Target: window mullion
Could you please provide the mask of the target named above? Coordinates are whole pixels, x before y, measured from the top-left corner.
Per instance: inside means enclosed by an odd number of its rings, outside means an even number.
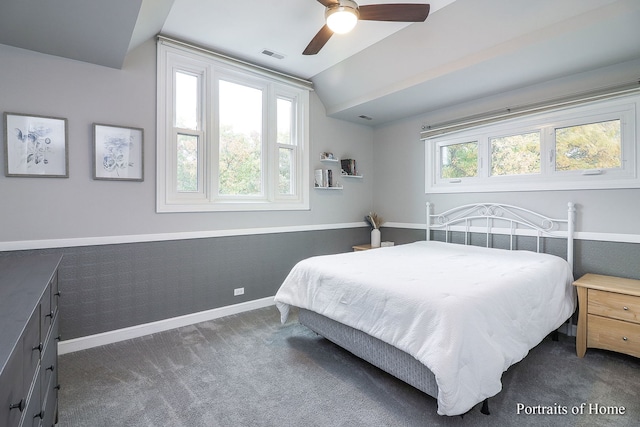
[[[208,199],[214,203],[219,197],[219,157],[220,125],[219,112],[220,108],[219,101],[219,77],[215,70],[211,73],[212,77],[208,93],[207,108],[207,113],[205,117],[205,122],[208,128],[206,143],[208,149],[207,162],[208,160],[207,173],[207,181],[209,185]]]
[[[484,135],[480,138],[478,138],[479,149],[478,150],[478,177],[481,179],[485,179],[489,178],[490,161],[489,159],[491,158],[490,153],[491,148],[486,135]]]
[[[263,190],[264,197],[269,201],[275,201],[277,190],[276,192],[278,177],[277,134],[277,126],[273,125],[277,122],[276,100],[274,86],[271,84],[264,90],[263,109],[263,140],[262,144],[263,156],[262,162]]]
[[[548,126],[541,129],[541,162],[541,174],[543,178],[550,178],[553,176],[555,169],[555,140],[553,131],[553,127]]]

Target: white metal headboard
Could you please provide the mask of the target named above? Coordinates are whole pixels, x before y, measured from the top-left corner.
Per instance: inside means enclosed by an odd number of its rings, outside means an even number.
[[[464,233],[465,239],[465,244],[469,244],[469,234],[474,233],[486,234],[486,246],[490,247],[490,235],[503,234],[510,236],[510,249],[514,249],[514,240],[516,236],[535,236],[537,243],[537,252],[540,252],[540,241],[542,237],[567,238],[567,260],[573,270],[573,236],[575,229],[575,204],[568,202],[568,214],[566,219],[554,219],[530,210],[510,205],[491,203],[482,203],[459,206],[438,214],[431,214],[432,203],[427,202],[426,240],[431,240],[431,230],[445,230],[445,240],[449,242],[450,231],[459,231]]]

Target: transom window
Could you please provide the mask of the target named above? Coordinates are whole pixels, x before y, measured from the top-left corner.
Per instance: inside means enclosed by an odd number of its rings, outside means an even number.
[[[158,44],[158,197],[157,208],[158,212],[264,210],[292,210],[309,208],[308,147],[308,123],[309,87],[277,74],[219,57],[212,53],[192,49],[161,38]]]
[[[514,119],[426,140],[426,192],[468,192],[603,188],[619,188],[640,187],[637,170],[638,152],[636,145],[637,103],[640,97],[636,95],[587,105]]]
[[[622,168],[622,154],[621,119],[611,120],[564,127],[555,129],[555,171],[564,171],[593,170],[609,169],[613,170]]]

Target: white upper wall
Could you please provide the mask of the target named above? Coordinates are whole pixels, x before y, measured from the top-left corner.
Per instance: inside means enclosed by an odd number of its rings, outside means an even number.
[[[637,80],[640,60],[635,60],[614,66],[576,74],[570,77],[558,79],[443,109],[427,114],[399,120],[377,128],[374,134],[374,158],[375,176],[374,209],[389,221],[410,226],[424,226],[426,219],[425,201],[433,202],[435,212],[440,212],[459,205],[478,202],[490,202],[514,204],[560,218],[566,217],[567,203],[571,201],[578,206],[577,231],[596,233],[614,233],[640,235],[640,224],[637,220],[637,213],[640,208],[640,189],[565,191],[497,192],[449,194],[425,194],[425,142],[420,141],[419,135],[423,125],[432,125],[487,112],[495,111],[508,106],[531,104],[572,94],[587,92],[591,88],[599,88],[625,81]]]
[[[310,190],[310,211],[286,212],[240,212],[159,214],[155,213],[156,140],[156,49],[155,42],[150,40],[131,52],[120,70],[38,53],[0,44],[0,111],[68,118],[69,178],[28,178],[0,176],[0,193],[2,201],[0,212],[0,251],[4,242],[39,241],[51,239],[95,238],[114,236],[132,236],[167,233],[199,232],[276,227],[311,227],[319,225],[361,222],[364,214],[370,210],[372,199],[372,128],[329,118],[314,92],[311,97],[310,140],[311,173],[319,166],[319,152],[332,151],[335,155],[355,158],[366,177],[358,182],[347,182],[343,191]],[[144,128],[144,182],[97,181],[92,179],[93,123],[100,123]],[[0,150],[0,163],[4,167],[4,150]],[[0,132],[4,136],[4,122]]]

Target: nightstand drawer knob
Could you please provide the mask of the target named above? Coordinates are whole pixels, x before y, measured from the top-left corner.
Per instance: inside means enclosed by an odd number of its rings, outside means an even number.
[[[628,307],[627,306],[623,306],[623,310],[627,311],[628,309]]]
[[[623,339],[623,341],[627,341],[629,339],[625,336],[621,339]]]

